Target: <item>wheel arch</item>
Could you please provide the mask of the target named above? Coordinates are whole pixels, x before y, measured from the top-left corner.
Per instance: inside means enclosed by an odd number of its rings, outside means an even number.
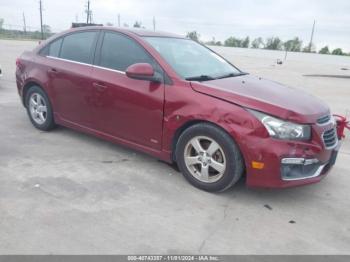
[[[25,107],[26,107],[26,103],[25,102],[26,96],[28,91],[31,87],[36,86],[42,90],[46,95],[49,101],[52,108],[53,110],[53,105],[52,100],[49,95],[47,91],[43,86],[43,85],[34,80],[30,80],[23,86],[22,93],[22,102],[24,106]]]
[[[232,140],[236,143],[238,147],[241,152],[243,159],[244,159],[243,153],[238,142],[237,142],[235,137],[232,137],[232,134],[226,130],[223,126],[219,125],[218,124],[211,121],[200,119],[195,119],[188,121],[182,125],[176,130],[174,135],[172,139],[171,147],[172,149],[171,156],[171,160],[174,162],[176,162],[176,149],[179,138],[184,131],[190,127],[197,124],[201,123],[205,123],[213,126],[223,131],[230,136]]]
[[[26,101],[25,103],[26,96],[28,91],[31,87],[36,86],[40,88],[47,94],[45,90],[44,90],[40,84],[34,81],[30,81],[28,82],[23,86],[22,95],[22,102],[25,107],[26,107]]]

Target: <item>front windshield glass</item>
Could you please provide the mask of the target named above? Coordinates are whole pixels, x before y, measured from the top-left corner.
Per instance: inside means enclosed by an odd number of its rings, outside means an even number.
[[[203,81],[226,77],[229,77],[242,74],[241,72],[210,50],[194,41],[187,39],[163,37],[145,37],[143,38],[156,49],[166,61],[177,73],[181,78],[189,80],[196,80]]]

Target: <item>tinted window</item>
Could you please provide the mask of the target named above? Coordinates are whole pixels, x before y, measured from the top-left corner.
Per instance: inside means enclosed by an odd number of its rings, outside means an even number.
[[[127,67],[133,64],[138,63],[149,63],[154,65],[154,61],[146,51],[137,43],[133,40],[127,37],[120,34],[114,33],[106,32],[104,36],[103,42],[101,50],[100,66],[109,68],[121,71],[125,71]]]
[[[60,57],[66,59],[80,62],[85,63],[92,63],[93,51],[96,36],[97,32],[83,32],[79,33],[76,33],[66,36],[63,41]]]
[[[48,54],[49,56],[58,57],[59,55],[60,47],[61,49],[62,38],[59,39],[53,42],[49,45],[49,49]]]

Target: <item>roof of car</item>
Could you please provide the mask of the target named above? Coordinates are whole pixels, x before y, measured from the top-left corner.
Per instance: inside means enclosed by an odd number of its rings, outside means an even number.
[[[111,30],[119,32],[132,33],[139,36],[144,37],[142,36],[159,37],[163,37],[182,38],[186,38],[183,36],[171,33],[159,31],[154,31],[136,28],[128,29],[116,27],[106,26],[83,26],[85,27],[80,27],[69,30],[72,31],[82,31],[92,29],[100,29]]]

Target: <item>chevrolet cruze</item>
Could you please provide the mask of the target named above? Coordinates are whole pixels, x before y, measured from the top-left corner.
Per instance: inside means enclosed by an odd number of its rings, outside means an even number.
[[[71,30],[58,34],[43,42],[31,52],[25,52],[17,60],[16,78],[18,90],[31,122],[38,129],[48,131],[58,124],[97,136],[115,143],[122,144],[147,153],[168,162],[176,162],[184,177],[193,185],[206,191],[222,191],[232,186],[245,174],[247,186],[279,188],[308,184],[320,181],[329,171],[335,162],[339,146],[335,123],[328,106],[318,99],[299,90],[244,73],[222,57],[197,42],[172,34],[98,27],[87,27]]]

